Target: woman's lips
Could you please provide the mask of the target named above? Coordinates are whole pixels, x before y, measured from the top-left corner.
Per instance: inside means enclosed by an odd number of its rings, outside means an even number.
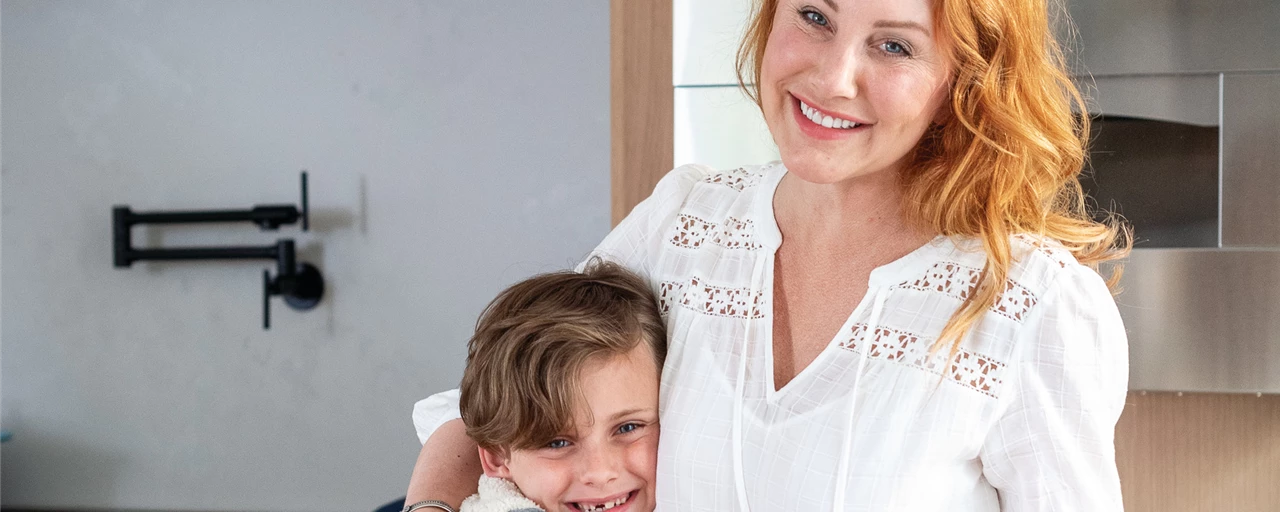
[[[861,133],[869,129],[872,125],[857,119],[850,119],[833,116],[822,110],[808,105],[808,103],[792,95],[791,104],[795,120],[802,132],[813,138],[821,140],[835,140]]]

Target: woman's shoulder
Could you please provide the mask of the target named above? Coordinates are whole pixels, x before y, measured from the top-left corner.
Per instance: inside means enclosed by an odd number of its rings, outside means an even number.
[[[740,194],[759,185],[774,173],[782,172],[777,162],[768,164],[744,166],[728,169],[717,169],[701,164],[686,164],[675,168],[667,173],[656,185],[653,194],[655,196],[687,196],[695,190],[704,190],[708,192],[718,192],[727,198]]]
[[[977,329],[990,335],[975,342],[978,351],[1009,365],[1027,345],[1043,349],[1062,346],[1069,342],[1078,348],[1103,350],[1088,343],[1092,340],[1110,344],[1103,348],[1109,353],[1124,347],[1124,332],[1115,301],[1104,279],[1094,268],[1080,263],[1064,245],[1052,239],[1031,235],[1016,235],[1010,238],[1011,261],[1003,288],[984,319],[985,326]],[[972,237],[952,237],[954,246],[950,252],[942,251],[940,259],[933,264],[929,284],[943,283],[947,290],[965,289],[967,293],[952,294],[959,299],[970,295],[983,277],[981,270],[988,260],[981,241]],[[1099,326],[1093,332],[1077,335],[1070,325]]]
[[[659,180],[650,196],[634,208],[628,217],[647,227],[641,229],[651,230],[674,221],[681,216],[710,221],[720,221],[719,217],[730,211],[729,205],[740,202],[750,203],[759,187],[775,182],[785,172],[777,162],[769,164],[745,166],[728,169],[717,169],[701,164],[687,164],[674,168]]]
[[[1017,276],[1020,281],[1036,285],[1042,290],[1057,285],[1110,296],[1110,292],[1104,280],[1094,268],[1081,264],[1069,250],[1056,240],[1042,236],[1031,234],[1019,234],[1011,237],[1011,253],[1015,257],[1009,276]]]
[[[1011,260],[1007,275],[1005,298],[1029,305],[1034,305],[1039,297],[1045,296],[1052,286],[1067,287],[1090,295],[1111,296],[1105,282],[1095,269],[1078,262],[1071,252],[1058,241],[1033,234],[1018,234],[1010,237],[1010,250]],[[954,247],[949,256],[954,263],[970,269],[975,277],[988,260],[980,239],[965,237],[955,237],[950,240]]]
[[[704,239],[718,240],[735,247],[749,245],[739,239],[751,231],[749,217],[761,186],[773,183],[785,172],[778,163],[721,170],[698,164],[680,165],[659,180],[649,197],[638,203],[596,249],[593,254],[622,264],[647,276],[659,258],[671,250],[685,251],[698,249]]]

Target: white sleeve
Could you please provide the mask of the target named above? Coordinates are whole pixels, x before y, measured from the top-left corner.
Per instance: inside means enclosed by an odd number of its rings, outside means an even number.
[[[588,259],[596,257],[619,264],[649,280],[667,228],[672,224],[696,183],[705,178],[713,171],[705,166],[691,164],[678,167],[667,173],[656,185],[652,194],[638,204],[606,237],[591,253]]]
[[[988,434],[980,454],[986,479],[998,490],[1002,512],[1047,511],[1079,511],[1102,512],[1123,510],[1120,482],[1115,460],[1114,431],[1126,398],[1128,378],[1127,337],[1113,298],[1100,277],[1088,267],[1076,265],[1055,280],[1030,318],[1019,341],[1017,366],[1002,400],[1004,409]]]
[[[459,405],[460,390],[452,389],[431,396],[416,403],[414,407],[412,416],[416,432],[421,443],[425,444],[428,438],[441,426],[451,420],[460,418]]]
[[[592,251],[591,255],[623,265],[648,279],[653,261],[654,247],[660,245],[663,228],[671,223],[696,182],[706,177],[710,172],[709,168],[696,165],[685,165],[668,172],[659,182],[650,196],[636,206],[624,220]],[[430,396],[416,403],[413,412],[413,422],[420,442],[424,443],[441,425],[451,420],[461,418],[459,407],[460,390],[453,389]]]

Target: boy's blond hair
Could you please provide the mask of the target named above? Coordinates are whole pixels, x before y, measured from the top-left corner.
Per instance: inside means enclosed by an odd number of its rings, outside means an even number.
[[[627,354],[642,343],[647,344],[660,370],[666,354],[665,330],[654,295],[648,285],[639,277],[619,265],[594,259],[580,272],[566,271],[539,275],[516,284],[500,293],[481,315],[469,344],[467,364],[461,384],[460,410],[468,434],[480,447],[499,453],[539,447],[572,428],[575,404],[580,403],[579,376],[585,364]]]

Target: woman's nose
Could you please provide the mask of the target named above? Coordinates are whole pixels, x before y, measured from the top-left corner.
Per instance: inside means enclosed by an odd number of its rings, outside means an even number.
[[[816,79],[822,91],[827,97],[838,98],[853,98],[858,94],[860,73],[863,64],[859,49],[851,45],[846,46],[832,45],[819,50],[816,73]]]
[[[619,467],[622,462],[623,454],[616,450],[609,447],[599,447],[586,450],[581,461],[580,478],[583,484],[590,485],[601,485],[606,484],[618,478],[620,472]]]

